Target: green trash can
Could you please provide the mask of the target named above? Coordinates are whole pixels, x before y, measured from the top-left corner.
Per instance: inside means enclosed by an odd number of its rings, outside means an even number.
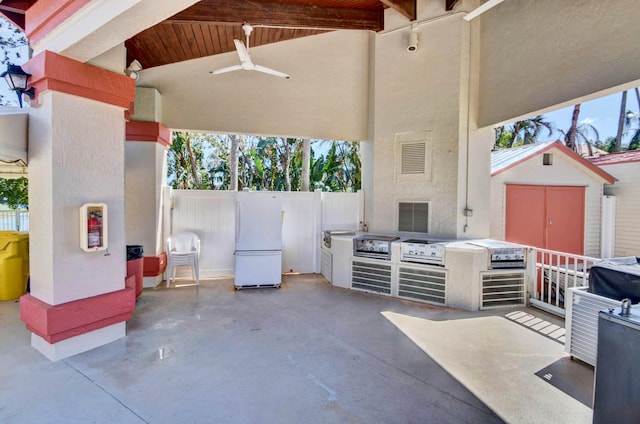
[[[14,300],[25,294],[27,290],[27,283],[29,276],[29,234],[25,232],[5,231],[0,231],[0,301]]]

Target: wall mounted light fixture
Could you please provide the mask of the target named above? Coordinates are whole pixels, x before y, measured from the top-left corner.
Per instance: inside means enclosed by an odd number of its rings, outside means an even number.
[[[31,74],[26,73],[20,66],[9,64],[6,71],[0,75],[0,77],[5,79],[10,89],[16,92],[19,102],[20,108],[22,108],[22,95],[25,94],[31,99],[35,99],[35,91],[34,87],[27,88],[28,79],[31,77]]]

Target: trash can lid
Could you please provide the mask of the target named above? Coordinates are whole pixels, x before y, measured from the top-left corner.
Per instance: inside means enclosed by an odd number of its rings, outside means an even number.
[[[126,246],[127,254],[127,261],[136,259],[143,258],[143,246],[141,245],[128,245]]]

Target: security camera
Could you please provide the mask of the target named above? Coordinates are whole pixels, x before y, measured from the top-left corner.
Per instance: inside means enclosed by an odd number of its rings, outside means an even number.
[[[418,33],[415,31],[411,31],[409,37],[409,43],[407,49],[407,51],[411,52],[415,52],[418,48],[419,44]]]
[[[140,72],[143,68],[139,61],[137,60],[133,60],[125,70],[125,74],[134,79],[137,80],[139,76],[139,70]]]

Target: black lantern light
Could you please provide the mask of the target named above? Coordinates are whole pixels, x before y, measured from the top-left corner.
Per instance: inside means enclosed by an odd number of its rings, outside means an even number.
[[[20,66],[9,64],[6,71],[0,75],[0,77],[5,79],[10,89],[15,91],[18,97],[20,106],[22,109],[22,95],[26,94],[30,99],[34,99],[35,95],[35,91],[34,87],[26,89],[28,79],[32,76],[25,72]]]

